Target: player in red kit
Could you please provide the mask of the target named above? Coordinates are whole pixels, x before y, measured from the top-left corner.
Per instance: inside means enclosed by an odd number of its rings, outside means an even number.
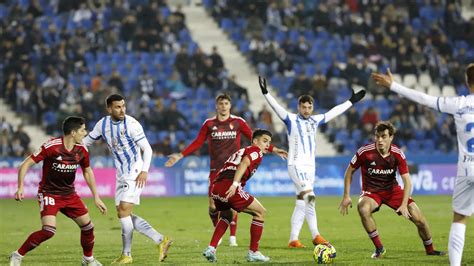
[[[342,201],[339,208],[342,215],[348,214],[348,206],[352,207],[352,202],[350,196],[350,186],[353,174],[360,166],[362,178],[362,191],[358,205],[358,211],[363,225],[369,237],[373,242],[376,248],[371,257],[375,259],[381,258],[385,255],[386,251],[380,239],[372,213],[377,212],[380,208],[382,203],[394,209],[396,213],[410,220],[416,225],[419,235],[423,242],[425,249],[427,255],[445,255],[445,252],[434,250],[430,229],[426,219],[419,208],[410,195],[412,187],[409,173],[404,153],[395,145],[392,142],[396,130],[390,122],[380,121],[375,128],[375,142],[364,146],[359,149],[352,159],[345,173],[344,188],[344,193]],[[396,175],[397,169],[404,183],[404,190],[400,187],[396,179]]]
[[[226,94],[221,94],[216,97],[215,103],[217,112],[216,116],[208,119],[202,125],[198,135],[194,141],[190,144],[180,153],[176,153],[169,155],[169,159],[165,164],[166,167],[171,167],[182,158],[191,154],[203,146],[205,141],[208,141],[210,161],[209,188],[209,192],[218,170],[222,168],[229,156],[240,149],[242,135],[250,140],[252,136],[252,131],[250,127],[243,118],[236,116],[230,114],[231,106],[231,97]],[[209,193],[209,215],[215,227],[218,220],[218,212]],[[230,246],[238,246],[235,238],[237,225],[237,213],[234,214],[234,219],[231,223],[230,238]],[[269,151],[278,154],[284,151],[270,145]]]
[[[270,260],[269,257],[263,255],[259,250],[259,243],[263,230],[264,218],[266,210],[256,198],[249,194],[243,189],[247,182],[256,171],[262,160],[263,155],[266,153],[270,145],[272,135],[268,130],[256,129],[252,136],[252,145],[245,148],[240,149],[229,157],[222,168],[218,172],[211,188],[211,196],[218,211],[220,211],[220,218],[216,226],[208,248],[202,254],[211,262],[217,262],[216,249],[219,241],[227,229],[233,217],[232,209],[238,212],[244,212],[253,216],[252,222],[250,228],[250,245],[247,257],[248,262],[265,262]],[[283,151],[280,155],[286,158],[287,153]]]
[[[85,127],[85,120],[80,117],[67,117],[63,122],[63,137],[54,138],[43,144],[39,150],[25,159],[19,168],[18,179],[18,189],[15,195],[15,200],[20,201],[24,198],[23,191],[24,178],[29,168],[35,164],[43,161],[42,178],[39,184],[38,192],[42,229],[31,234],[19,249],[11,254],[10,265],[20,265],[24,255],[45,241],[54,236],[56,229],[56,214],[60,212],[75,221],[80,228],[81,232],[80,242],[83,249],[82,265],[103,265],[93,257],[94,237],[94,226],[90,218],[87,208],[75,190],[74,183],[77,168],[81,167],[86,181],[93,195],[95,204],[102,214],[106,213],[107,209],[97,193],[94,174],[90,166],[88,150],[82,144],[82,140],[87,134]]]

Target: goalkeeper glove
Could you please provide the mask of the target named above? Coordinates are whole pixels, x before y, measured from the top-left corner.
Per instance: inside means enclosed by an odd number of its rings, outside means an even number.
[[[349,100],[352,104],[356,104],[355,103],[360,101],[361,99],[365,97],[366,94],[366,90],[360,90],[356,93],[352,88],[352,94],[350,99]]]
[[[266,84],[266,79],[260,76],[259,77],[259,83],[261,90],[264,95],[268,93],[267,87]]]

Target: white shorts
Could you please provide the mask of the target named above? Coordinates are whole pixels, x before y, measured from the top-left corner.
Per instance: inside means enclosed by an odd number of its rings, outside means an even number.
[[[474,177],[457,176],[454,188],[452,206],[453,204],[453,211],[459,214],[467,216],[471,216],[474,212]]]
[[[116,185],[115,200],[115,204],[117,207],[120,203],[122,201],[135,204],[135,205],[139,205],[140,203],[140,196],[144,188],[144,187],[140,188],[136,187],[135,177],[134,179],[118,179],[117,177]]]
[[[315,177],[315,167],[313,166],[301,166],[289,165],[288,168],[289,175],[293,182],[296,190],[296,195],[299,195],[302,191],[313,190],[314,183]]]

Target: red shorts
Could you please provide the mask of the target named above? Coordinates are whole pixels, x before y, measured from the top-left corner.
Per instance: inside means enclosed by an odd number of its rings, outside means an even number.
[[[381,204],[384,204],[390,207],[395,210],[399,208],[402,202],[403,198],[404,191],[401,187],[397,185],[392,188],[392,190],[381,191],[375,192],[362,191],[361,196],[359,197],[361,197],[365,196],[373,199],[377,202],[378,208],[373,211],[373,212],[377,212],[380,208]],[[408,205],[414,201],[411,196],[408,199]]]
[[[234,181],[230,179],[226,179],[217,182],[213,184],[211,191],[211,196],[213,199],[217,210],[222,211],[226,210],[233,209],[238,212],[240,212],[245,209],[254,201],[254,197],[246,192],[239,186],[236,191],[234,195],[227,200],[225,194]]]
[[[75,193],[68,195],[58,195],[43,193],[38,193],[38,200],[40,207],[40,211],[41,217],[48,215],[56,216],[57,212],[59,211],[68,217],[73,219],[89,213],[87,208],[79,196]]]
[[[211,190],[214,182],[217,177],[217,175],[218,171],[211,171],[209,175],[208,193],[208,197],[211,197]]]

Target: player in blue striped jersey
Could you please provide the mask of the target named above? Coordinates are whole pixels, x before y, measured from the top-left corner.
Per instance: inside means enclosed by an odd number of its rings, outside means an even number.
[[[315,209],[315,195],[313,189],[315,177],[316,135],[317,127],[321,124],[325,124],[348,109],[355,103],[361,100],[365,95],[365,90],[361,90],[356,93],[353,91],[352,96],[349,100],[336,106],[324,114],[313,115],[313,105],[314,101],[312,97],[308,95],[303,95],[298,98],[298,113],[291,113],[284,109],[268,92],[265,79],[259,76],[259,84],[264,97],[278,116],[285,124],[287,128],[288,143],[289,147],[288,154],[288,171],[296,189],[296,205],[291,220],[291,232],[288,246],[292,248],[301,248],[305,246],[299,241],[299,234],[305,218],[311,232],[314,245],[330,243],[320,235],[317,225],[317,221]]]
[[[114,158],[115,166],[117,170],[116,181],[115,203],[122,230],[122,236],[123,250],[121,256],[112,263],[117,264],[123,264],[132,263],[131,249],[132,237],[134,229],[152,239],[157,245],[159,252],[159,261],[163,261],[167,254],[168,249],[172,242],[171,240],[159,233],[146,221],[142,218],[132,213],[134,205],[139,205],[140,201],[140,195],[145,185],[152,157],[152,149],[139,122],[134,118],[126,114],[126,107],[124,97],[118,94],[112,94],[106,98],[106,105],[109,116],[104,117],[98,121],[91,132],[85,137],[83,141],[86,146],[92,145],[97,140],[102,139],[105,141]]]

